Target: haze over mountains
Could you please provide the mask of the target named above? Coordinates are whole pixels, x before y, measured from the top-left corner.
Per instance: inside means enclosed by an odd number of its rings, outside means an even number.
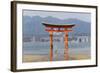
[[[32,35],[43,34],[48,34],[48,32],[46,32],[44,28],[45,28],[42,24],[43,22],[57,24],[75,24],[76,25],[73,29],[75,34],[76,33],[90,33],[91,31],[91,23],[83,21],[79,19],[72,18],[62,19],[56,18],[51,16],[45,17],[44,18],[39,16],[23,16],[23,33],[26,37],[28,34],[28,36]]]

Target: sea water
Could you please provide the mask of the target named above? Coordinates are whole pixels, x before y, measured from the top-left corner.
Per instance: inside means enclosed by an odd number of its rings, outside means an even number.
[[[50,49],[50,42],[35,42],[37,41],[34,42],[33,40],[28,42],[23,42],[23,54],[29,54],[42,55],[49,55]],[[90,53],[91,43],[89,42],[76,42],[78,43],[74,42],[70,42],[69,40],[68,46],[69,52],[72,52],[74,49],[76,52],[77,53],[81,52],[84,51],[82,52],[87,51],[85,52]],[[53,52],[54,54],[58,53],[59,54],[63,54],[64,52],[64,47],[65,49],[64,45],[65,47],[64,42],[65,41],[58,41],[60,42],[54,41],[53,44]],[[73,53],[75,53],[74,51]]]

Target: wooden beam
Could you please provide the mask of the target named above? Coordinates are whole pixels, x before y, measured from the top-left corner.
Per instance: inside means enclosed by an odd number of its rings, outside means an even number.
[[[49,34],[50,38],[50,61],[54,60],[53,59],[53,32],[49,32],[50,36]]]
[[[67,60],[69,59],[68,52],[68,32],[66,32],[65,35],[64,41],[65,45],[64,54],[64,59]]]
[[[44,31],[53,32],[72,32],[72,30],[53,30],[47,29]]]

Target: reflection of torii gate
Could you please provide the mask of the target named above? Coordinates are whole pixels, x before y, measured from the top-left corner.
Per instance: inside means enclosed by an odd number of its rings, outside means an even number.
[[[71,28],[76,25],[61,25],[53,24],[43,23],[43,24],[46,28],[45,27],[45,31],[49,32],[50,36],[50,61],[54,60],[53,59],[53,32],[64,32],[65,34],[64,41],[65,45],[64,54],[64,59],[67,60],[68,60],[68,32],[70,32],[72,31]]]

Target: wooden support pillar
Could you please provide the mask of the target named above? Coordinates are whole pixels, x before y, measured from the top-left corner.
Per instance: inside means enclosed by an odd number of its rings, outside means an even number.
[[[50,36],[50,61],[54,60],[53,59],[53,32],[49,32]]]
[[[68,32],[65,32],[64,42],[65,44],[64,55],[64,59],[67,60],[69,59],[68,54]]]

